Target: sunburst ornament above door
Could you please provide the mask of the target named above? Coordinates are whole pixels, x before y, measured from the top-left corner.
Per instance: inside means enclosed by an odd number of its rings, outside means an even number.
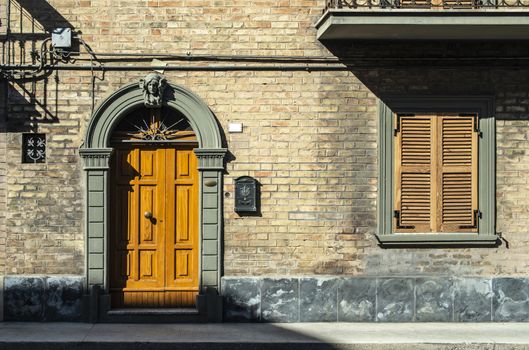
[[[143,125],[131,124],[136,128],[137,132],[135,133],[129,133],[128,135],[132,137],[136,137],[140,136],[141,140],[168,140],[172,139],[175,134],[179,132],[178,125],[179,124],[186,120],[182,118],[170,125],[165,125],[165,120],[157,121],[155,116],[153,114],[149,123],[146,119],[142,119]]]
[[[159,109],[141,108],[135,111],[121,121],[113,133],[113,141],[155,142],[196,141],[196,136],[187,119],[184,115],[168,108],[163,107]]]

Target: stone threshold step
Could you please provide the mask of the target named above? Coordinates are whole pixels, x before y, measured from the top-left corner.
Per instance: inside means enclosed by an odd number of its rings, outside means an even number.
[[[198,315],[199,313],[197,309],[193,308],[126,308],[122,309],[113,309],[107,312],[107,316],[146,316],[155,315],[153,316],[162,315]]]

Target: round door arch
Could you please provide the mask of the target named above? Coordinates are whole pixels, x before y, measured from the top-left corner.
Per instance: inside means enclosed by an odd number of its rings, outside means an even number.
[[[136,83],[125,86],[104,100],[95,111],[88,125],[85,140],[79,151],[84,163],[86,190],[86,255],[87,291],[101,290],[101,297],[90,297],[92,304],[99,304],[99,317],[110,307],[108,254],[109,244],[109,160],[114,150],[110,143],[112,132],[124,117],[134,110],[146,105],[145,93],[141,85]],[[208,107],[195,95],[181,86],[168,83],[161,97],[161,105],[165,108],[170,108],[185,116],[196,135],[198,146],[193,151],[198,161],[198,171],[199,259],[198,264],[199,290],[220,289],[221,256],[222,184],[226,149],[222,147],[222,133],[214,116]],[[203,203],[209,203],[206,208]],[[91,309],[98,306],[91,305]]]

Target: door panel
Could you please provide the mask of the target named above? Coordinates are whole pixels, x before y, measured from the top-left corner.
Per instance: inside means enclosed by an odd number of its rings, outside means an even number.
[[[155,208],[156,206],[155,201],[157,197],[156,186],[149,185],[145,186],[140,186],[140,215],[147,212],[158,212]],[[154,232],[157,228],[154,224],[154,219],[149,219],[144,217],[144,220],[140,219],[141,224],[140,241],[142,244],[147,243],[152,243],[156,244]]]
[[[173,150],[168,150],[168,160],[174,161],[175,166],[168,169],[168,194],[172,199],[171,206],[167,206],[176,214],[169,218],[167,224],[168,230],[166,255],[169,262],[166,273],[166,287],[173,289],[198,293],[198,224],[198,188],[198,179],[197,160],[192,149]],[[182,303],[188,302],[184,297]]]
[[[190,170],[190,166],[191,166],[190,162],[192,161],[190,151],[186,151],[182,150],[176,153],[177,160],[176,165],[176,177],[177,179],[190,178],[191,175]]]
[[[112,189],[111,206],[112,234],[110,242],[111,281],[110,286],[112,307],[177,307],[194,306],[198,287],[198,179],[197,160],[191,147],[183,149],[138,146],[129,148],[117,147],[112,165]]]
[[[175,268],[176,276],[175,274],[174,279],[181,277],[188,277],[189,275],[189,269],[192,262],[190,260],[190,256],[192,252],[193,251],[181,249],[176,251],[176,256]]]
[[[189,186],[184,186],[180,185],[175,188],[176,194],[176,205],[177,215],[176,242],[181,243],[189,242],[190,236],[190,228],[189,224],[190,214],[190,200],[193,200],[192,195],[192,188]]]

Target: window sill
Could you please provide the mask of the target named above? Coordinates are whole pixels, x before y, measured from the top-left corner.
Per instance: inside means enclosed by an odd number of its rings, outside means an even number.
[[[497,246],[500,241],[500,236],[493,234],[459,233],[455,234],[421,234],[399,233],[394,233],[392,234],[378,234],[376,236],[381,246],[385,247],[406,246],[488,246]]]

